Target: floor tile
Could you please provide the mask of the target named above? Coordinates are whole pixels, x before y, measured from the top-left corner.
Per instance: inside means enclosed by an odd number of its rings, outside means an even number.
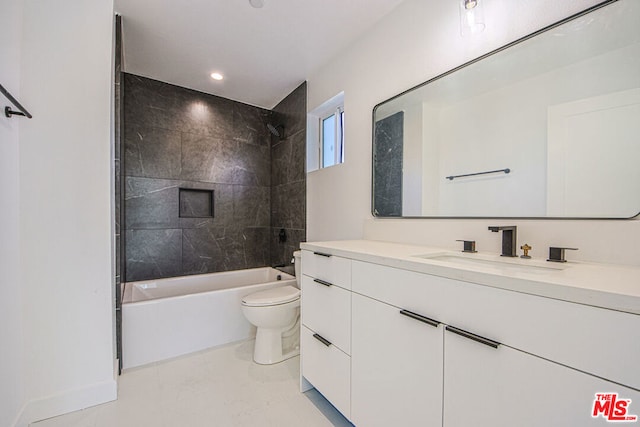
[[[299,356],[278,364],[265,366],[256,364],[252,361],[253,341],[250,340],[200,352],[167,361],[127,370],[119,378],[118,400],[32,424],[33,427],[173,427],[177,426],[238,427],[329,427],[334,426],[347,427],[352,425],[315,390],[304,393],[299,392]]]

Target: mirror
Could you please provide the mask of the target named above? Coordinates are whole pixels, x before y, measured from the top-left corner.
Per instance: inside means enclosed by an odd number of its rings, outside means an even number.
[[[372,212],[379,217],[604,218],[630,218],[640,213],[640,0],[616,0],[603,3],[430,80],[376,106],[373,111],[373,165]]]

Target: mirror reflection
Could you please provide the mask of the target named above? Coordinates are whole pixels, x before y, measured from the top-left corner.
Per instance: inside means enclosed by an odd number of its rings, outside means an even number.
[[[438,77],[376,106],[373,115],[373,214],[384,217],[503,217],[630,218],[640,213],[640,4],[638,0],[619,0],[606,3]]]

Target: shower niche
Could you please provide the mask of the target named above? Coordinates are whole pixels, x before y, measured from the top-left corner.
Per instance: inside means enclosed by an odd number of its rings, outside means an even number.
[[[179,218],[214,218],[214,190],[199,189],[179,188]]]

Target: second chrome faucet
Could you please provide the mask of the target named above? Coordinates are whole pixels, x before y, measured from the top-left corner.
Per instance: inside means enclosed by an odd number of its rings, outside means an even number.
[[[497,232],[502,231],[502,251],[501,256],[510,257],[518,257],[516,252],[517,248],[517,226],[489,226],[488,229],[493,232]]]

